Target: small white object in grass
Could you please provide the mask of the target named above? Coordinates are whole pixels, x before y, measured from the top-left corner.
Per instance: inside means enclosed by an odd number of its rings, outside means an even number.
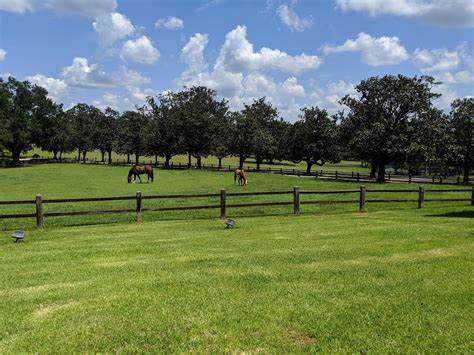
[[[228,218],[225,220],[226,228],[231,228],[235,226],[235,221],[233,219],[229,218]]]
[[[24,233],[25,235],[24,231],[18,230],[14,230],[11,235],[13,239],[14,238],[15,238],[15,242],[19,241],[17,240],[22,240],[24,237]]]

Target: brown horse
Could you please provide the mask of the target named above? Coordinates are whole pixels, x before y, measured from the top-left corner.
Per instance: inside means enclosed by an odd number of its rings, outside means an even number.
[[[128,174],[128,183],[130,183],[132,179],[132,174],[133,176],[134,182],[135,184],[137,175],[140,182],[141,184],[141,179],[140,174],[147,174],[148,180],[147,178],[147,182],[153,182],[153,170],[152,166],[148,165],[133,165]]]
[[[234,186],[238,177],[238,185],[247,185],[248,181],[248,178],[244,170],[239,168],[240,169],[236,169],[234,173]]]

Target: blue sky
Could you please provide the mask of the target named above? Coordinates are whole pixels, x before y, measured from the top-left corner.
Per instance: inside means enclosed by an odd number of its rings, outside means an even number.
[[[278,108],[282,117],[290,121],[296,121],[300,107],[316,105],[334,112],[341,108],[337,101],[346,94],[354,94],[354,85],[371,76],[390,74],[431,75],[444,83],[435,89],[444,95],[435,104],[448,111],[452,99],[474,95],[474,2],[461,0],[228,0],[0,0],[0,76],[12,75],[20,80],[29,80],[47,88],[52,98],[67,108],[78,102],[93,104],[103,109],[108,106],[123,111],[145,103],[146,96],[193,85],[205,85],[216,90],[219,96],[227,98],[232,109],[241,109],[243,104],[265,95]]]

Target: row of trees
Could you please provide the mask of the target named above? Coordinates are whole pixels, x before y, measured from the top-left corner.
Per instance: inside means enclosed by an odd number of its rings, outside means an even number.
[[[312,166],[338,162],[343,158],[364,160],[371,163],[372,175],[384,182],[386,165],[405,167],[415,174],[427,164],[438,173],[445,173],[450,169],[462,169],[466,183],[472,166],[473,142],[474,98],[453,101],[451,113],[446,114],[434,107],[431,101],[440,95],[431,91],[436,84],[432,77],[407,77],[400,75],[368,78],[357,85],[358,97],[345,96],[340,101],[350,110],[331,116],[326,110],[316,107],[304,107],[294,125],[281,119],[276,108],[263,98],[244,105],[244,109],[238,112],[229,110],[227,100],[217,100],[215,91],[202,86],[186,88],[178,92],[171,92],[147,99],[147,105],[121,113],[108,107],[104,112],[93,106],[81,103],[67,110],[47,97],[47,92],[44,88],[11,78],[6,81],[0,79],[0,150],[10,151],[14,162],[18,163],[22,152],[28,151],[33,145],[53,153],[56,158],[67,152],[77,151],[78,159],[86,160],[87,153],[97,149],[101,151],[103,162],[107,157],[110,163],[112,151],[135,158],[136,163],[142,155],[164,157],[167,167],[174,155],[187,154],[189,165],[193,156],[200,167],[202,158],[210,155],[217,156],[220,165],[223,158],[230,155],[238,156],[241,167],[248,157],[254,157],[258,170],[262,161],[286,160],[306,162],[308,174]]]

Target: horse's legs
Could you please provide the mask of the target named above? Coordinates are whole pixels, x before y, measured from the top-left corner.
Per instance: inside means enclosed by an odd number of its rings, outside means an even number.
[[[142,183],[140,175],[139,174],[137,175],[140,182],[141,183]]]

